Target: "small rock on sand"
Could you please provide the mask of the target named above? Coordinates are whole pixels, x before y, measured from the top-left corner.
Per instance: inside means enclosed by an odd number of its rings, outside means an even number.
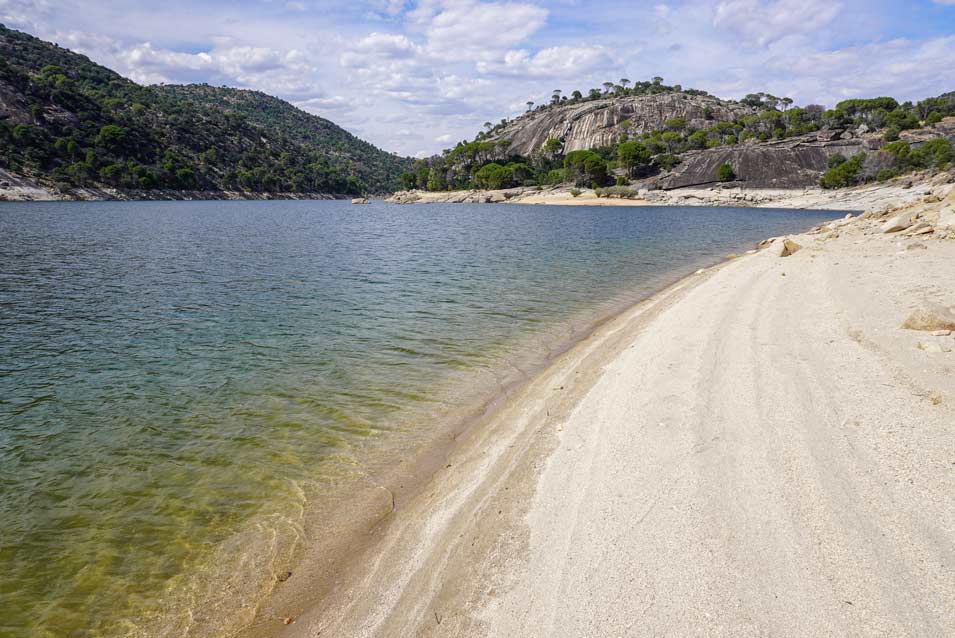
[[[928,342],[919,342],[917,346],[919,350],[932,353],[937,353],[950,352],[951,349],[939,343],[934,341]]]
[[[955,230],[955,207],[950,206],[940,211],[937,227],[941,229]]]
[[[906,246],[906,250],[926,250],[927,246],[923,243],[919,242],[915,242]]]
[[[926,302],[923,306],[912,313],[905,321],[902,325],[902,328],[922,331],[955,330],[955,314],[948,308],[938,303]]]
[[[881,232],[886,233],[898,232],[909,228],[914,223],[914,212],[908,212],[902,213],[891,218],[881,227]]]
[[[918,222],[905,231],[905,235],[913,235],[924,234],[928,233],[933,232],[934,228],[929,224],[925,222]]]
[[[953,332],[950,330],[936,330],[931,333],[933,336],[940,337],[950,336]]]
[[[802,246],[795,242],[787,238],[777,238],[770,244],[769,249],[772,254],[779,257],[786,257],[793,254],[802,248]]]

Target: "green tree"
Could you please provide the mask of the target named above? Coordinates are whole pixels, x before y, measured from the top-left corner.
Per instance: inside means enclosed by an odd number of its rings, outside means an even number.
[[[116,155],[121,155],[125,152],[126,145],[129,139],[129,134],[127,128],[114,124],[110,124],[102,127],[95,139],[96,146]]]
[[[587,186],[593,183],[601,185],[607,182],[608,170],[606,161],[593,151],[585,150],[571,151],[565,156],[564,165],[567,179],[579,186]]]
[[[640,142],[636,141],[630,141],[619,144],[618,148],[618,160],[621,166],[626,169],[629,177],[633,177],[637,173],[638,169],[643,170],[650,164],[651,158],[651,154],[648,148]]]
[[[728,182],[736,179],[736,175],[734,170],[732,166],[728,163],[724,163],[719,166],[717,170],[717,180],[721,182]]]

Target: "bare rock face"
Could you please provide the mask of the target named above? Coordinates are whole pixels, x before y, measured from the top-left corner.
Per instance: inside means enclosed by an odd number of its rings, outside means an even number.
[[[662,94],[600,99],[551,107],[526,114],[508,124],[491,139],[509,141],[508,153],[527,156],[540,149],[549,138],[562,140],[564,153],[618,143],[624,134],[632,136],[665,128],[666,122],[674,118],[686,118],[687,126],[699,129],[708,127],[719,121],[732,121],[757,112],[755,108],[705,95],[691,95],[684,93],[666,93]]]
[[[827,169],[828,158],[838,153],[848,157],[866,149],[867,141],[856,138],[846,141],[828,130],[772,142],[747,144],[690,152],[681,156],[682,162],[672,173],[662,178],[658,184],[666,190],[679,188],[711,185],[717,182],[717,171],[720,165],[727,164],[733,167],[737,183],[748,188],[803,188],[817,185],[821,176]]]

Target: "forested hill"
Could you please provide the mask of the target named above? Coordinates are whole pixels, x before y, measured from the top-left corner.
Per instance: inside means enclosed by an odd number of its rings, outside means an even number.
[[[259,92],[201,85],[175,86],[141,86],[79,54],[0,25],[0,168],[66,190],[72,187],[111,187],[134,190],[172,189],[181,190],[351,194],[388,192],[397,188],[399,175],[411,165],[411,160],[380,150],[329,121],[307,113],[279,99]]]

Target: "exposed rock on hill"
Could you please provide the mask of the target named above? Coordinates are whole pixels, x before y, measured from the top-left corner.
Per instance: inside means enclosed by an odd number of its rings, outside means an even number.
[[[563,142],[563,153],[618,143],[624,134],[633,136],[665,128],[667,120],[684,117],[689,128],[705,128],[719,121],[732,121],[757,112],[755,108],[709,96],[677,92],[650,95],[608,98],[550,107],[525,114],[497,130],[488,140],[508,140],[507,154],[527,156],[539,150],[548,139],[555,138]]]
[[[732,166],[739,182],[749,188],[801,188],[817,184],[820,176],[826,169],[829,157],[838,154],[848,157],[862,151],[867,151],[878,147],[882,142],[877,138],[851,137],[845,140],[827,131],[819,133],[769,142],[720,147],[702,151],[691,151],[682,156],[683,162],[657,183],[661,188],[670,189],[703,185],[715,183],[718,167],[724,163]]]

